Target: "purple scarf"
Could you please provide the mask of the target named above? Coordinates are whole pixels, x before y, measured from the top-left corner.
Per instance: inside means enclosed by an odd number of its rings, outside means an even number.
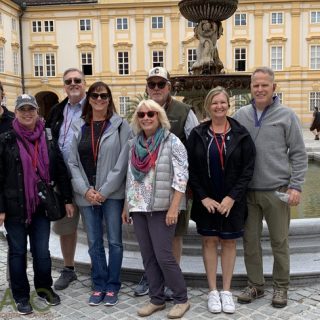
[[[27,222],[31,224],[31,216],[35,211],[40,202],[40,199],[38,195],[37,182],[40,180],[39,175],[45,182],[49,183],[50,179],[49,172],[49,158],[44,129],[44,121],[40,119],[37,120],[36,125],[33,131],[27,129],[19,123],[18,119],[14,119],[12,125],[14,130],[17,135],[17,142],[19,149],[20,157],[23,169],[24,187],[27,215]],[[38,141],[37,168],[37,174],[32,163],[35,153],[35,142]]]

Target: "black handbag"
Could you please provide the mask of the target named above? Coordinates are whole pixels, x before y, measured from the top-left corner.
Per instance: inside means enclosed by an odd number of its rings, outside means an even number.
[[[54,221],[62,219],[66,214],[65,205],[63,200],[61,196],[55,191],[53,186],[51,184],[47,184],[45,181],[41,180],[37,183],[38,193],[41,203],[45,211],[46,216],[50,221]]]

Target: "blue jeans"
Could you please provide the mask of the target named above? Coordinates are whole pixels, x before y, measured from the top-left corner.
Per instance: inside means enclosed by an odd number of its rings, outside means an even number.
[[[124,200],[108,199],[100,206],[91,206],[81,207],[80,211],[83,216],[85,227],[87,234],[89,250],[88,250],[91,260],[92,265],[91,273],[94,290],[103,292],[110,291],[118,292],[121,286],[120,275],[123,255],[122,234],[122,221],[121,217]],[[103,239],[104,229],[103,222],[105,223],[108,243],[109,255],[109,264],[107,261]]]
[[[51,259],[49,249],[50,221],[42,214],[34,214],[30,226],[23,223],[9,220],[5,220],[5,227],[7,231],[7,237],[9,252],[9,267],[11,290],[15,301],[17,302],[30,299],[30,287],[27,276],[26,267],[27,243],[27,238],[29,234],[30,248],[33,259],[34,281],[35,289],[47,289],[52,286],[51,267]]]

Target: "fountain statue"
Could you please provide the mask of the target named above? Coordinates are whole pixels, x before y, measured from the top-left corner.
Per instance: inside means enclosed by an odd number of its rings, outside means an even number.
[[[188,20],[196,23],[196,27],[194,28],[195,36],[199,41],[197,52],[197,59],[191,69],[191,75],[185,76],[173,76],[171,79],[173,91],[175,95],[183,96],[185,102],[193,106],[198,118],[204,118],[203,102],[206,95],[210,89],[219,85],[225,87],[229,92],[230,96],[244,92],[248,92],[250,85],[250,76],[246,74],[226,74],[223,64],[219,57],[217,46],[217,40],[222,36],[223,32],[222,21],[227,19],[233,15],[237,8],[238,0],[183,0],[179,2],[179,9],[182,15]]]

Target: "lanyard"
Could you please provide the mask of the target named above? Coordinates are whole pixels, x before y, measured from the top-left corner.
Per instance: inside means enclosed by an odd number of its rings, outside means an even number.
[[[71,118],[69,123],[67,127],[68,117],[69,109],[69,105],[67,105],[67,109],[64,125],[64,136],[62,146],[63,147],[65,143],[66,138],[72,122],[72,118]]]
[[[150,157],[150,165],[149,163],[150,168],[154,168],[155,166],[156,159],[155,158],[155,154],[154,152],[150,152],[147,141],[147,138],[145,141],[145,146],[148,153]],[[154,144],[154,136],[152,136],[152,139],[151,144]]]
[[[97,163],[97,161],[98,153],[100,141],[104,130],[105,129],[106,121],[103,121],[103,125],[102,125],[97,141],[96,145],[95,143],[94,130],[93,121],[91,118],[91,137],[92,151],[95,167]]]
[[[219,143],[217,139],[216,135],[214,131],[213,126],[212,127],[213,134],[214,138],[219,154],[222,170],[224,170],[224,164],[223,151],[225,143],[226,132],[228,123],[228,121],[226,121],[224,129],[224,131],[221,145],[219,145]]]

